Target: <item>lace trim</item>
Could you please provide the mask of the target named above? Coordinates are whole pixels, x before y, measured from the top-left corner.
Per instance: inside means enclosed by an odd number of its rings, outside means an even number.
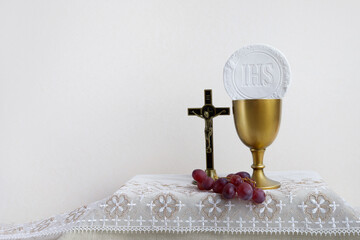
[[[208,232],[217,233],[240,234],[253,234],[257,233],[268,234],[295,234],[317,236],[349,236],[354,235],[360,236],[360,227],[352,228],[321,229],[313,230],[309,229],[305,230],[300,229],[284,228],[279,229],[273,228],[272,229],[266,228],[254,228],[248,227],[238,228],[216,227],[218,228],[206,227],[180,227],[178,228],[158,226],[148,227],[131,226],[127,227],[101,227],[95,226],[93,227],[72,227],[71,229],[53,230],[39,233],[23,234],[25,233],[8,236],[0,236],[0,240],[21,239],[27,239],[36,237],[39,238],[58,237],[63,234],[68,233],[97,232],[133,233],[158,233],[162,232],[169,233],[203,233]]]

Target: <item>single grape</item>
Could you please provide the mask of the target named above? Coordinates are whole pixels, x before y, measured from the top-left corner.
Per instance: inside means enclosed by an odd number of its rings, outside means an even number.
[[[228,174],[226,178],[230,178],[229,179],[234,175],[236,174],[230,173],[232,174]]]
[[[250,174],[248,172],[242,171],[243,172],[239,172],[235,174],[243,178],[251,178]]]
[[[210,190],[212,189],[214,184],[214,180],[210,177],[206,177],[208,178],[204,178],[206,179],[202,181],[203,188],[206,190]]]
[[[239,176],[238,175],[234,175],[230,178],[230,182],[236,186],[239,186],[242,182],[243,184],[243,179]]]
[[[252,198],[253,194],[253,189],[250,184],[249,184],[245,182],[241,183],[237,188],[237,190],[236,188],[239,197],[244,200],[250,200]]]
[[[252,199],[255,203],[260,203],[264,202],[266,197],[265,193],[262,189],[258,188],[256,188],[253,190],[253,194]]]
[[[192,173],[192,175],[193,179],[197,181],[198,182],[202,182],[207,178],[207,174],[205,173],[206,172],[200,169],[195,169]]]
[[[236,192],[235,186],[231,183],[227,183],[223,189],[223,190],[222,194],[224,198],[228,199],[232,199],[235,196]]]
[[[202,183],[201,182],[197,182],[197,186],[199,190],[205,190]]]
[[[213,191],[216,193],[222,193],[224,187],[228,182],[226,178],[219,178],[219,179],[215,181],[213,188]]]

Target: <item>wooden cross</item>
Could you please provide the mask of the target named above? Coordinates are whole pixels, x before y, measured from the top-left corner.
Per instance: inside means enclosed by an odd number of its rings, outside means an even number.
[[[213,142],[213,118],[219,115],[230,115],[230,108],[217,108],[212,105],[212,89],[204,89],[204,97],[205,105],[201,108],[188,108],[188,115],[191,116],[195,115],[205,120],[205,129],[206,155],[206,172],[210,175],[209,173],[212,169],[215,173],[214,167]],[[215,175],[216,177],[216,172]]]

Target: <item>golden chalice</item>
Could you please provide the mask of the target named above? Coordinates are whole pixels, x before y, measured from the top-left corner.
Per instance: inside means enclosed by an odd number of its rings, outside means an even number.
[[[253,162],[252,166],[253,170],[252,179],[256,181],[257,188],[265,189],[275,189],[280,187],[280,183],[266,177],[263,170],[265,167],[263,163],[263,158],[266,148],[273,142],[277,135],[279,128],[281,117],[281,99],[246,99],[242,100],[233,100],[233,111],[235,124],[238,135],[243,143],[250,148],[253,158]]]

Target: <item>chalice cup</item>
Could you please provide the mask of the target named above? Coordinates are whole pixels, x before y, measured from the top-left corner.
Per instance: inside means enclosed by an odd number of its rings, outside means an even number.
[[[273,142],[277,135],[279,129],[281,118],[281,106],[282,104],[281,99],[245,99],[241,100],[233,100],[233,110],[235,125],[238,135],[243,143],[250,148],[252,154],[253,160],[252,166],[253,170],[252,179],[256,181],[256,187],[263,189],[275,189],[280,187],[280,183],[270,179],[265,176],[264,171],[265,166],[264,166],[263,161],[264,153],[267,147]]]

